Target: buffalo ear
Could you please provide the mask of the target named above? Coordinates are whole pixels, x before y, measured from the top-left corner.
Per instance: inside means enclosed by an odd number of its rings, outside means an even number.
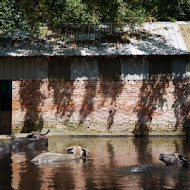
[[[84,148],[82,148],[83,152],[83,156],[87,156],[87,155],[90,151]]]
[[[72,149],[73,151],[73,147],[69,147],[64,150],[67,150],[68,154],[73,154]]]
[[[183,159],[187,160],[187,157],[183,155],[178,154],[180,155],[177,156],[181,159]]]
[[[190,163],[189,162],[187,158],[188,157],[186,157],[183,155],[178,155],[178,159],[179,158],[182,165],[185,166],[189,166]]]

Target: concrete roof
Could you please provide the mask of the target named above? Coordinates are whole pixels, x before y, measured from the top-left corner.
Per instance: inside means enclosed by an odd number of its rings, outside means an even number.
[[[51,31],[47,30],[44,28],[42,36],[35,37],[28,34],[17,31],[13,34],[9,32],[5,34],[3,33],[0,34],[0,56],[55,56],[53,55],[62,56],[88,56],[109,55],[113,56],[118,55],[187,55],[190,51],[190,22],[178,22],[174,23],[168,22],[154,22],[152,23],[145,23],[140,26],[134,26],[124,25],[120,28],[111,23],[106,23],[98,25],[88,25],[88,29],[78,30],[70,25],[66,25],[61,35]]]

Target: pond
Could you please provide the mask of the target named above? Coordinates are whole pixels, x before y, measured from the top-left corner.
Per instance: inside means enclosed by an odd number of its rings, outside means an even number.
[[[0,162],[0,189],[15,189],[24,190],[53,189],[60,190],[79,189],[87,189],[91,190],[96,189],[148,189],[190,189],[190,168],[176,167],[166,167],[159,159],[159,153],[180,153],[190,157],[190,141],[184,138],[164,137],[140,138],[131,137],[111,138],[66,138],[62,136],[50,136],[48,150],[54,152],[65,153],[65,148],[74,145],[80,145],[88,149],[90,152],[86,159],[81,159],[73,161],[68,161],[57,164],[35,164],[29,161],[41,152],[27,152],[1,155]]]

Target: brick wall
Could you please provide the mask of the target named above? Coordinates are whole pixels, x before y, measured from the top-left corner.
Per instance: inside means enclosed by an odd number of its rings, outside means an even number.
[[[141,81],[121,81],[117,82],[107,81],[74,81],[52,80],[25,80],[21,81],[13,81],[13,87],[12,124],[12,128],[25,130],[30,127],[35,123],[38,128],[46,127],[65,128],[71,123],[76,124],[82,124],[78,127],[85,127],[102,131],[124,131],[128,134],[157,134],[180,133],[183,129],[183,124],[186,117],[185,113],[184,102],[187,95],[186,90],[189,80],[183,80],[167,81],[163,80],[149,81],[145,80]]]

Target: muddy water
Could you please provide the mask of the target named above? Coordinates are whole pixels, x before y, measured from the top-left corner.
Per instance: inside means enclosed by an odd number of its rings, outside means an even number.
[[[74,145],[80,145],[90,150],[90,154],[83,160],[68,161],[57,164],[49,164],[37,165],[29,161],[41,152],[32,152],[12,154],[6,153],[0,155],[0,189],[15,189],[24,190],[53,189],[60,190],[79,189],[140,189],[190,189],[190,168],[172,167],[167,167],[158,159],[160,153],[180,153],[184,154],[190,158],[190,142],[184,138],[131,138],[66,138],[59,136],[52,137],[49,137],[49,151],[56,152],[65,153],[65,148]]]

